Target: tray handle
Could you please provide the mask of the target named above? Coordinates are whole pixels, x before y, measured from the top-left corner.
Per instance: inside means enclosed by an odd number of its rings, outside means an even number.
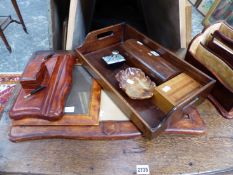
[[[98,50],[109,46],[117,43],[121,42],[123,38],[124,28],[124,24],[116,24],[118,25],[113,25],[105,28],[94,31],[89,33],[86,38],[83,44],[83,45],[78,48],[77,49],[82,52],[81,53],[85,52],[86,53]]]
[[[110,31],[103,32],[96,35],[96,38],[99,40],[108,39],[106,38],[113,37],[114,36],[114,32],[112,30],[108,30]]]

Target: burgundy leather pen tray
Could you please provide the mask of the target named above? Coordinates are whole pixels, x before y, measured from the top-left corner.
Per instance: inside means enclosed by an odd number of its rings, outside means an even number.
[[[123,24],[116,25],[92,32],[88,34],[82,46],[76,49],[79,58],[83,63],[83,65],[105,90],[107,93],[119,107],[143,133],[145,137],[152,138],[159,134],[158,133],[171,125],[180,121],[183,117],[188,115],[190,111],[197,103],[202,101],[207,96],[215,81],[176,56],[162,46],[151,40],[128,25]],[[185,73],[201,84],[201,87],[174,107],[170,112],[164,113],[159,107],[155,105],[152,99],[140,100],[131,100],[120,88],[115,76],[119,71],[129,67],[136,67],[142,70],[158,85],[167,81],[180,73]],[[109,55],[115,50],[125,57],[126,61],[124,64],[115,68],[110,68],[103,63],[102,57]]]
[[[21,89],[16,100],[9,113],[10,118],[16,120],[26,118],[39,118],[49,120],[57,120],[63,116],[65,102],[70,90],[72,83],[72,71],[75,60],[74,56],[70,53],[62,54],[57,53],[53,55],[47,60],[43,61],[43,59],[50,53],[46,52],[42,53],[38,51],[31,59],[26,67],[21,80]],[[35,88],[40,85],[45,86],[45,88],[25,99],[24,96],[30,93]]]

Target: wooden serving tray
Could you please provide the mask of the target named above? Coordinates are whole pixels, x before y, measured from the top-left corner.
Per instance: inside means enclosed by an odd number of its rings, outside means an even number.
[[[146,137],[151,138],[155,137],[161,131],[170,126],[180,121],[184,115],[188,115],[187,111],[198,103],[200,103],[209,93],[215,81],[190,65],[184,61],[179,59],[172,53],[160,45],[145,36],[126,24],[119,24],[92,32],[87,36],[83,45],[76,49],[79,58],[83,63],[83,65],[105,90],[107,93],[118,106],[143,133]],[[181,72],[185,73],[201,84],[201,87],[199,88],[189,96],[177,104],[172,110],[167,113],[162,112],[160,108],[154,104],[153,99],[141,100],[132,100],[121,90],[115,76],[120,70],[133,66],[141,69],[145,68],[145,64],[142,62],[137,62],[137,65],[129,63],[133,61],[127,61],[129,59],[136,58],[132,53],[132,47],[129,53],[125,47],[124,42],[130,39],[135,39],[153,51],[157,52],[165,60],[175,67]],[[106,66],[102,61],[102,57],[105,56],[110,55],[113,50],[117,50],[126,58],[126,63],[119,67],[113,69]],[[148,68],[152,71],[156,71],[153,65]],[[142,55],[141,60],[145,59]],[[155,59],[153,55],[151,59]],[[156,82],[158,86],[160,82]]]

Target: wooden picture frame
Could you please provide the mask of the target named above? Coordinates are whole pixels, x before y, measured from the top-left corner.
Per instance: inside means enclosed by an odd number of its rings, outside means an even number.
[[[205,27],[210,25],[219,21],[225,21],[231,26],[233,26],[233,11],[231,10],[233,7],[233,0],[215,0],[215,1],[211,8],[207,14],[203,21],[203,24]]]
[[[188,0],[192,5],[196,7],[200,2],[202,0]]]
[[[203,0],[199,1],[199,2],[197,6],[197,10],[204,16],[206,16],[208,12],[211,8],[215,1],[216,0]]]
[[[98,83],[94,80],[92,84],[92,88],[90,98],[89,108],[89,112],[86,114],[65,114],[60,120],[54,121],[50,121],[41,119],[33,118],[27,118],[19,120],[12,120],[12,125],[15,126],[69,126],[92,125],[98,125],[99,123],[99,116],[100,102],[101,88]]]

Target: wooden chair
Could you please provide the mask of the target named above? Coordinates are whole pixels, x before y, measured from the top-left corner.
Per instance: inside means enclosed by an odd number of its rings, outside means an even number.
[[[24,22],[18,6],[16,0],[11,0],[11,1],[13,5],[17,15],[19,19],[19,21],[12,19],[13,18],[9,15],[10,16],[0,16],[0,35],[6,47],[11,54],[12,50],[5,36],[3,31],[8,27],[8,25],[14,22],[19,23],[17,24],[22,24],[23,30],[26,32],[24,33],[28,33]]]

